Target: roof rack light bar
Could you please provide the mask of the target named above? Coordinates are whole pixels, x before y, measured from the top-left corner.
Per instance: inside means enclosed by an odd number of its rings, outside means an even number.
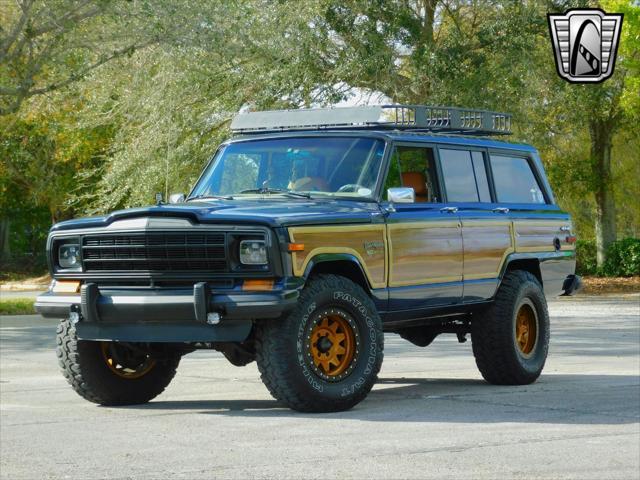
[[[351,129],[384,129],[435,132],[446,132],[479,135],[502,135],[511,133],[511,114],[474,109],[450,107],[439,107],[416,105],[380,105],[373,106],[265,111],[242,113],[237,115],[232,122],[231,131],[238,134],[254,134],[287,131]]]

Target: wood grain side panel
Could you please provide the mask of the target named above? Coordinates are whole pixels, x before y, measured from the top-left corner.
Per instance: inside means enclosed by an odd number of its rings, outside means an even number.
[[[498,277],[503,264],[509,254],[514,251],[513,244],[512,226],[510,221],[499,222],[463,221],[464,255],[464,280],[492,278]]]
[[[561,230],[561,227],[568,227],[572,229],[571,221],[567,220],[514,220],[515,252],[543,252],[547,251],[551,252],[555,251],[554,242],[554,238],[559,238],[561,242],[561,250],[575,250],[575,244],[566,243],[566,238],[569,233]]]
[[[389,242],[389,286],[404,286],[462,281],[462,238],[460,224],[456,222],[435,222],[430,222],[390,224],[388,228]]]
[[[381,288],[386,287],[386,254],[387,250],[385,230],[385,225],[351,225],[323,227],[295,227],[289,228],[289,235],[292,242],[304,244],[304,251],[292,253],[294,275],[302,276],[313,257],[322,254],[350,254],[358,259],[364,270],[370,285],[375,288]]]

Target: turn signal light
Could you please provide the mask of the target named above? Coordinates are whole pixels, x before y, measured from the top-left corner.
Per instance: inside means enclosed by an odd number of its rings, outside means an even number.
[[[253,279],[251,280],[246,280],[243,282],[242,291],[268,291],[273,289],[274,283],[274,279]]]
[[[292,252],[299,251],[304,251],[305,247],[303,243],[289,243],[288,246],[288,251]]]
[[[54,283],[52,291],[55,293],[75,293],[79,292],[80,288],[80,281],[60,281],[58,280]]]

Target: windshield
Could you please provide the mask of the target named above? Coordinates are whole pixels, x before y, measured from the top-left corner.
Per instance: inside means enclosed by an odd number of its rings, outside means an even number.
[[[233,143],[224,147],[209,166],[193,190],[191,197],[237,196],[263,194],[277,194],[303,196],[318,196],[373,197],[384,150],[384,141],[372,138],[338,137],[305,137],[261,140]]]

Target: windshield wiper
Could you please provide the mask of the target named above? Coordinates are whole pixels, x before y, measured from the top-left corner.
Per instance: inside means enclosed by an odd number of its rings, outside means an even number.
[[[297,197],[310,199],[311,197],[310,193],[299,192],[288,190],[282,189],[266,188],[262,188],[248,189],[238,193],[243,194],[257,193],[264,194],[282,194]]]
[[[193,197],[189,197],[189,198],[185,200],[187,202],[193,200],[207,200],[211,199],[220,200],[233,200],[233,196],[223,195],[206,195],[200,194],[202,195],[197,195]]]

